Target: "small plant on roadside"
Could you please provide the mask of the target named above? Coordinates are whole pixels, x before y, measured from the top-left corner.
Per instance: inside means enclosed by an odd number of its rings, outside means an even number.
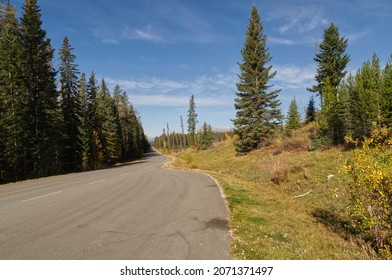
[[[388,259],[392,259],[392,159],[392,146],[391,131],[386,128],[375,128],[372,132],[370,137],[365,139],[362,145],[362,149],[355,149],[353,158],[345,163],[344,168],[346,173],[351,176],[350,190],[352,205],[350,213],[352,220],[352,230],[362,235],[364,239],[370,240],[375,248],[382,257]],[[350,137],[346,137],[346,141],[354,144],[359,143]]]

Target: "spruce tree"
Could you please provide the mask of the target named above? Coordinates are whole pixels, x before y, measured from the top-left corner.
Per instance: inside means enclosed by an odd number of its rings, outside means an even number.
[[[383,98],[382,105],[382,111],[384,112],[384,116],[385,122],[389,127],[392,127],[392,55],[391,55],[388,62],[383,70],[383,89],[382,100]]]
[[[98,105],[98,117],[100,120],[101,127],[99,136],[102,144],[103,160],[105,164],[112,164],[117,161],[117,147],[119,143],[117,139],[117,132],[116,121],[115,106],[114,101],[110,94],[110,92],[106,85],[106,81],[102,78],[101,85],[99,92]]]
[[[381,110],[383,106],[382,105],[383,100],[382,95],[382,84],[381,71],[378,57],[374,53],[372,61],[366,61],[357,72],[355,78],[355,90],[353,98],[355,106],[354,108],[357,121],[357,131],[354,135],[361,138],[364,136],[369,136],[372,130],[373,124],[374,123],[381,125],[383,115]]]
[[[317,92],[321,100],[321,110],[318,119],[318,135],[324,143],[333,144],[339,144],[343,142],[346,126],[343,118],[345,102],[339,95],[339,90],[342,81],[347,72],[345,68],[351,57],[345,53],[349,41],[345,37],[341,37],[337,26],[331,23],[329,27],[324,30],[323,36],[323,40],[320,45],[314,59],[317,63],[318,67],[315,77],[316,85],[307,89],[311,92]]]
[[[132,150],[133,148],[133,141],[132,132],[133,130],[131,124],[131,113],[130,111],[128,97],[125,91],[121,91],[118,87],[119,93],[119,118],[121,127],[122,137],[122,143],[123,147],[122,156],[123,161],[129,160],[133,158]]]
[[[298,108],[295,97],[293,98],[290,104],[288,114],[287,116],[286,129],[290,131],[290,130],[294,130],[300,128],[301,126],[300,113],[299,115]]]
[[[60,74],[60,86],[62,118],[63,130],[63,154],[62,159],[65,172],[80,171],[82,164],[83,144],[81,130],[81,118],[82,112],[81,103],[78,94],[78,76],[79,72],[75,63],[76,56],[71,52],[74,50],[71,46],[67,37],[64,37],[63,44],[59,52],[60,62],[59,70]]]
[[[359,135],[357,134],[360,123],[358,116],[358,93],[356,87],[355,78],[351,73],[347,79],[346,84],[345,82],[345,87],[347,91],[347,97],[345,101],[344,110],[344,115],[346,134],[358,139]]]
[[[315,121],[316,119],[316,110],[315,105],[314,96],[312,95],[309,101],[308,105],[306,109],[306,116],[305,123],[309,123]]]
[[[211,126],[207,125],[206,121],[205,123],[204,121],[202,128],[200,136],[199,145],[200,149],[205,150],[209,148],[213,142],[213,138]]]
[[[2,18],[0,33],[0,182],[15,181],[22,179],[25,172],[23,162],[24,151],[27,147],[23,144],[27,141],[26,131],[30,125],[23,116],[27,114],[26,108],[24,104],[27,98],[27,93],[24,84],[22,46],[20,39],[20,31],[19,24],[15,16],[16,10],[9,4],[4,4],[1,16]]]
[[[196,131],[197,119],[196,106],[194,98],[194,95],[192,95],[189,102],[188,117],[188,131],[190,135],[190,144],[191,146],[195,146],[197,144],[196,141]]]
[[[89,138],[88,134],[87,115],[88,110],[87,93],[87,81],[86,74],[82,73],[78,81],[78,98],[80,106],[81,111],[80,120],[81,124],[80,128],[82,145],[82,169],[84,170],[88,169],[88,158],[87,154],[89,145]]]
[[[237,85],[237,98],[235,99],[236,119],[233,120],[235,127],[235,132],[239,138],[235,143],[235,147],[237,154],[245,154],[252,150],[269,144],[282,120],[282,115],[279,108],[280,104],[278,97],[279,90],[268,91],[272,87],[267,83],[277,74],[272,69],[272,65],[267,65],[272,58],[266,45],[267,38],[263,32],[263,26],[258,13],[256,6],[253,6],[246,35],[244,46],[241,52],[243,60],[239,65],[241,72],[239,76],[240,81]]]
[[[120,116],[121,112],[121,95],[122,91],[119,85],[117,83],[116,85],[113,92],[114,112],[114,124],[116,128],[116,139],[117,143],[116,152],[117,158],[121,160],[121,161],[125,161],[125,148],[123,139],[123,135]]]
[[[25,158],[26,176],[31,177],[44,176],[53,174],[59,172],[59,143],[61,134],[59,129],[60,115],[55,79],[56,72],[52,66],[53,55],[54,51],[50,44],[50,40],[46,38],[46,31],[41,28],[42,23],[40,10],[36,0],[27,0],[23,6],[23,16],[21,20],[21,39],[23,50],[23,62],[25,82],[25,86],[29,96],[25,105],[28,111],[27,122],[30,123],[26,144],[27,149]]]
[[[319,46],[318,51],[314,59],[317,63],[318,67],[315,77],[317,84],[310,88],[307,89],[312,92],[316,92],[320,95],[322,106],[323,104],[324,84],[328,78],[331,87],[337,89],[339,84],[346,74],[346,66],[350,59],[349,55],[345,53],[348,44],[348,40],[344,37],[341,37],[337,26],[331,23],[329,27],[324,30],[323,36],[323,40]]]
[[[89,169],[95,169],[101,167],[103,159],[102,149],[101,134],[102,134],[101,129],[102,125],[101,120],[98,113],[99,111],[98,88],[97,83],[94,72],[92,72],[88,81],[86,91],[87,95],[86,98],[87,102],[86,125],[86,132],[88,143],[86,152],[87,160],[87,165]]]

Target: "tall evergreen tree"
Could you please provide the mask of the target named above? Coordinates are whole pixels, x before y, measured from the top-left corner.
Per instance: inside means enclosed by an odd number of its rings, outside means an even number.
[[[374,123],[381,125],[387,120],[387,108],[385,108],[386,103],[385,95],[383,94],[385,86],[383,82],[384,78],[383,78],[378,57],[374,53],[372,60],[365,62],[357,72],[354,79],[349,80],[349,84],[348,88],[350,101],[348,105],[351,113],[349,126],[352,136],[356,138],[362,138],[365,136],[369,136],[372,130]]]
[[[88,158],[87,154],[89,145],[88,131],[87,118],[88,107],[87,96],[87,81],[86,74],[82,73],[78,81],[78,98],[80,106],[81,111],[80,120],[81,124],[80,128],[82,144],[82,169],[88,169]]]
[[[170,150],[172,147],[172,140],[171,133],[168,122],[167,124],[167,131],[166,129],[167,133],[167,141],[168,149]]]
[[[310,88],[307,89],[312,92],[317,92],[320,96],[322,105],[323,107],[323,96],[326,79],[329,79],[330,86],[335,89],[337,89],[339,84],[346,74],[346,66],[350,59],[349,55],[345,53],[348,44],[348,40],[344,37],[340,37],[339,28],[331,22],[329,27],[324,30],[322,43],[321,43],[314,59],[317,63],[318,67],[315,77],[317,84]]]
[[[263,26],[258,13],[256,6],[253,6],[246,35],[246,40],[243,48],[241,52],[243,58],[243,62],[239,64],[241,72],[239,76],[240,81],[237,85],[237,97],[235,101],[236,117],[233,121],[235,126],[235,132],[240,139],[235,143],[235,147],[237,154],[242,154],[269,144],[277,128],[280,124],[282,119],[282,115],[279,108],[280,104],[278,97],[279,90],[267,91],[272,87],[267,83],[277,74],[272,69],[272,65],[266,66],[272,58],[266,45],[267,38],[263,32]]]
[[[56,72],[52,66],[53,50],[50,44],[50,40],[46,38],[46,31],[41,28],[42,23],[40,10],[36,0],[27,0],[23,6],[23,16],[21,20],[21,40],[23,48],[23,57],[25,84],[29,97],[26,101],[26,105],[28,110],[27,120],[30,124],[30,128],[27,132],[28,136],[28,140],[25,144],[27,148],[27,152],[25,156],[25,172],[27,177],[43,176],[57,173],[59,168],[59,147],[60,133],[59,128],[60,114],[55,80]]]
[[[121,91],[120,93],[119,104],[119,116],[121,127],[122,134],[123,152],[123,161],[129,160],[133,158],[132,150],[134,145],[133,143],[131,117],[131,110],[130,112],[128,97],[125,91]]]
[[[102,135],[101,129],[102,125],[101,120],[98,114],[99,109],[98,90],[97,81],[96,81],[94,72],[92,72],[88,81],[86,91],[87,94],[86,98],[87,102],[86,125],[86,133],[88,141],[87,149],[86,153],[87,159],[87,165],[89,169],[94,169],[98,168],[102,165],[103,157],[102,150],[101,133]]]
[[[117,148],[118,144],[117,133],[116,121],[115,106],[114,101],[110,94],[110,92],[106,85],[105,79],[102,79],[99,93],[98,104],[98,117],[100,120],[101,127],[99,135],[102,144],[103,160],[105,164],[111,164],[117,161]]]
[[[22,48],[20,37],[20,33],[19,24],[15,16],[16,11],[9,3],[2,6],[2,18],[0,32],[0,132],[0,182],[15,181],[23,178],[24,171],[23,164],[23,155],[26,148],[24,144],[27,138],[25,133],[29,125],[23,116],[27,113],[24,104],[27,97],[27,92],[24,85]]]
[[[188,131],[190,134],[190,144],[191,146],[195,146],[196,144],[196,133],[197,119],[196,106],[194,98],[194,95],[192,95],[189,102],[188,117]]]
[[[385,122],[389,127],[392,127],[392,55],[391,55],[388,62],[383,70],[382,77],[383,75],[383,89],[382,100],[383,98],[382,105],[382,111],[384,112],[384,116]]]
[[[62,159],[65,172],[80,171],[82,164],[83,144],[81,130],[81,118],[82,112],[81,103],[78,94],[78,76],[79,72],[75,63],[76,56],[71,52],[74,50],[71,46],[67,37],[64,37],[63,44],[59,52],[60,62],[59,70],[60,74],[60,82],[61,86],[60,90],[61,96],[61,103],[63,131],[63,154]]]
[[[126,160],[125,155],[125,149],[122,130],[120,115],[121,113],[121,95],[122,91],[119,85],[117,83],[116,85],[113,92],[114,112],[115,125],[117,134],[116,137],[117,145],[116,152],[117,158],[121,160],[121,161],[125,161]]]
[[[205,150],[209,148],[213,142],[213,136],[211,126],[204,122],[201,130],[199,144],[200,149]]]
[[[184,139],[184,126],[183,122],[182,115],[180,115],[180,124],[181,132],[178,136],[178,137],[180,148],[183,148],[185,146]]]
[[[288,112],[286,125],[286,129],[290,131],[290,130],[294,130],[300,128],[301,126],[300,113],[299,115],[297,103],[295,98],[293,98],[290,104]]]
[[[315,121],[316,119],[316,109],[315,105],[314,96],[312,95],[309,101],[308,105],[306,109],[306,114],[305,123],[309,123]]]

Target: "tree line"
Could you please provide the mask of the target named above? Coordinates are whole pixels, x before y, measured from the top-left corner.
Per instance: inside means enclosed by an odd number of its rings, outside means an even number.
[[[349,41],[345,37],[341,37],[337,26],[331,24],[328,28],[324,30],[323,39],[315,58],[318,65],[317,72],[315,76],[317,84],[308,90],[315,92],[320,96],[321,103],[321,107],[316,119],[318,138],[322,143],[335,145],[344,144],[346,136],[361,140],[369,136],[374,128],[386,126],[391,128],[392,122],[392,56],[382,70],[378,56],[374,53],[372,59],[364,62],[361,68],[354,74],[347,75],[346,66],[350,59],[349,55],[345,53]]]
[[[349,55],[345,53],[349,41],[345,37],[341,37],[337,26],[332,23],[329,27],[324,30],[323,40],[314,59],[318,65],[315,81],[318,83],[307,90],[317,94],[320,99],[320,110],[316,111],[314,98],[312,94],[307,107],[304,123],[316,122],[316,130],[312,140],[316,146],[335,145],[346,144],[346,138],[362,140],[369,136],[375,127],[392,127],[392,56],[382,69],[377,53],[373,54],[372,59],[364,62],[361,68],[357,70],[355,74],[350,73],[347,77],[346,66],[350,59]],[[286,131],[300,128],[302,124],[295,97],[291,102],[288,110],[285,127]]]
[[[20,21],[16,17],[16,9],[9,3],[1,3],[0,10],[0,183],[15,181],[63,173],[94,169],[140,157],[149,147],[139,118],[126,93],[117,85],[111,94],[104,80],[99,85],[93,71],[88,79],[84,73],[80,74],[73,50],[67,37],[64,38],[62,47],[59,51],[60,64],[57,70],[53,65],[54,50],[42,27],[41,12],[37,0],[26,0],[22,8],[23,12]]]
[[[198,120],[197,119],[196,105],[194,95],[191,95],[189,102],[188,117],[187,119],[188,129],[185,131],[183,118],[181,114],[180,121],[181,132],[171,131],[168,123],[166,128],[160,136],[156,136],[152,143],[154,147],[166,153],[170,153],[170,151],[178,151],[189,147],[193,147],[198,149],[205,150],[211,146],[213,142],[221,142],[232,136],[232,132],[219,132],[212,129],[211,125],[204,122],[201,128],[197,129]]]
[[[382,70],[379,59],[375,53],[370,61],[366,61],[356,73],[347,75],[346,67],[351,57],[345,52],[348,45],[348,39],[341,36],[338,28],[333,22],[324,31],[322,41],[319,45],[314,59],[317,64],[315,79],[316,84],[308,89],[312,94],[307,107],[305,119],[302,123],[295,98],[291,101],[285,124],[280,108],[281,103],[278,98],[279,90],[273,90],[270,81],[277,74],[272,69],[272,65],[268,65],[272,58],[266,45],[267,39],[263,32],[263,26],[255,4],[251,12],[244,45],[241,51],[242,61],[239,65],[240,71],[235,102],[236,117],[233,121],[238,139],[234,144],[238,155],[245,154],[253,150],[270,144],[277,135],[284,131],[289,132],[294,129],[300,128],[303,123],[315,122],[317,128],[312,136],[313,143],[317,146],[336,145],[344,144],[347,137],[362,140],[369,136],[374,127],[392,126],[392,56]],[[313,92],[320,98],[320,109],[316,110]]]

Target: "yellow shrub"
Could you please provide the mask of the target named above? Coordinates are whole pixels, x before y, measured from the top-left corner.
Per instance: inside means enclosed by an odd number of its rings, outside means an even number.
[[[347,161],[344,167],[346,172],[352,179],[350,186],[350,191],[352,203],[351,215],[353,219],[352,225],[356,231],[360,233],[366,238],[370,239],[382,257],[387,258],[391,258],[392,244],[392,164],[392,142],[390,138],[390,131],[386,128],[375,128],[370,137],[365,139],[362,149],[356,149],[352,160]],[[357,144],[351,139],[345,139],[351,142]]]

